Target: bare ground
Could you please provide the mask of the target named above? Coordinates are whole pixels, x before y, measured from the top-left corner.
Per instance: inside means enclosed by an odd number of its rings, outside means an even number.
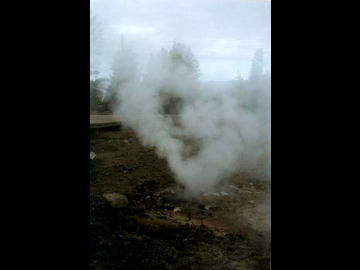
[[[175,183],[174,176],[168,167],[166,161],[157,157],[153,149],[143,147],[131,130],[124,129],[90,134],[90,147],[97,155],[91,168],[90,211],[90,269],[259,269],[270,269],[271,239],[269,197],[266,195],[270,189],[270,183],[257,180],[245,174],[237,175],[221,184],[216,191],[209,192],[198,198],[186,199],[182,196],[182,188]],[[120,210],[111,207],[102,195],[109,192],[116,192],[126,195],[129,201],[128,206]]]

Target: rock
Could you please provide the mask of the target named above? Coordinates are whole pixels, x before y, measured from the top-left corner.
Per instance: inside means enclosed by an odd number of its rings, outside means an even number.
[[[93,152],[90,152],[90,160],[94,160],[96,156],[97,155]]]
[[[117,208],[119,209],[127,206],[128,205],[128,201],[127,197],[121,194],[113,193],[107,193],[103,195],[112,207]]]

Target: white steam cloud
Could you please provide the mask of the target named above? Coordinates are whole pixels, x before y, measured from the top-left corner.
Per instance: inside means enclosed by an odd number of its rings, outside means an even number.
[[[142,82],[129,81],[123,84],[118,92],[120,104],[115,110],[115,114],[119,115],[124,123],[134,129],[144,145],[155,147],[158,155],[166,159],[178,182],[183,185],[188,192],[195,195],[216,186],[221,181],[239,172],[245,172],[253,174],[258,179],[270,180],[270,77],[263,75],[254,81],[237,81],[229,82],[226,87],[208,83],[202,83],[197,80],[196,64],[190,49],[178,46],[168,53],[164,49],[152,63],[148,73]],[[176,61],[170,56],[181,56],[182,61]]]

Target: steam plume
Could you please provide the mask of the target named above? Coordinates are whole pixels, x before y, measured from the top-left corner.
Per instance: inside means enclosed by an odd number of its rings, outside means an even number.
[[[158,155],[166,159],[178,182],[185,186],[186,190],[195,195],[215,186],[221,181],[239,172],[246,172],[254,174],[258,178],[270,180],[270,79],[264,75],[256,81],[241,81],[221,89],[200,83],[197,79],[196,61],[194,66],[191,50],[179,45],[172,51],[163,51],[158,55],[143,82],[128,81],[118,92],[120,104],[114,113],[120,116],[124,123],[134,129],[144,145],[155,147]]]

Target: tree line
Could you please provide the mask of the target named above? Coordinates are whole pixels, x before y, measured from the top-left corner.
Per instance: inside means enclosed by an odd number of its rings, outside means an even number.
[[[98,77],[100,73],[97,68],[96,56],[99,52],[98,42],[101,35],[99,24],[94,16],[90,12],[90,110],[106,111],[110,112],[120,104],[121,100],[119,100],[117,93],[129,83],[141,83],[160,88],[171,87],[171,82],[180,80],[197,83],[201,75],[199,67],[199,62],[190,47],[182,43],[174,41],[170,49],[163,48],[156,54],[151,56],[144,74],[142,74],[137,56],[130,45],[122,37],[117,50],[114,55],[111,67],[111,74],[109,78]],[[242,88],[255,89],[264,84],[270,84],[270,77],[269,73],[264,72],[264,51],[260,48],[255,51],[250,70],[249,79],[245,81],[239,73],[235,79]],[[181,105],[181,100],[178,100],[176,96],[164,96],[164,113],[176,113]],[[166,90],[163,94],[166,95]]]

